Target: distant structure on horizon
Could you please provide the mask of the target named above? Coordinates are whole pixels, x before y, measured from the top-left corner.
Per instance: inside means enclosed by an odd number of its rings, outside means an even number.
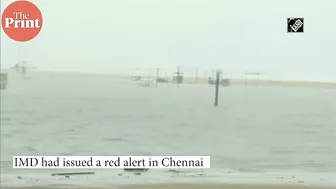
[[[245,83],[244,81],[246,87],[248,84],[248,79],[249,81],[248,76],[253,76],[256,78],[252,80],[255,82],[256,82],[256,86],[259,86],[260,74],[260,72],[245,72]]]

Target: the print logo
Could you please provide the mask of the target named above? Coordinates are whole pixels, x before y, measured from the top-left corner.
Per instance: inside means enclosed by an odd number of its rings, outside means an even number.
[[[7,36],[15,41],[24,42],[31,40],[38,35],[42,28],[43,22],[43,18],[41,13],[37,6],[30,2],[25,0],[20,0],[14,2],[7,6],[2,15],[2,27]]]

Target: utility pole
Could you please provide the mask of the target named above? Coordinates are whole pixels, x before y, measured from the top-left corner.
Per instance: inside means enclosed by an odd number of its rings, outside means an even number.
[[[180,77],[179,66],[177,67],[176,80],[177,84],[177,88],[179,88],[179,81]]]
[[[217,70],[216,79],[216,86],[215,99],[214,106],[217,107],[218,105],[218,97],[219,91],[220,77],[220,72],[221,71]]]

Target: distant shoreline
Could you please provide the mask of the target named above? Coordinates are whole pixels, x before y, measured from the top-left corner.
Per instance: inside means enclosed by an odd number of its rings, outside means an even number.
[[[245,80],[244,78],[229,78],[231,81],[231,85],[236,85],[257,86],[280,87],[308,88],[319,88],[336,89],[336,82],[307,81],[279,80],[273,80],[259,79],[261,80],[253,79],[249,79]],[[133,76],[140,76],[146,79],[151,79],[155,80],[156,76],[150,76],[142,74],[135,75],[130,73],[129,74],[115,73],[85,73],[77,72],[47,71],[31,70],[30,73],[39,74],[63,74],[77,76],[84,76],[82,75],[93,77],[103,77],[110,78],[129,79]],[[200,77],[196,78],[184,77],[184,84],[207,84],[208,78]],[[11,69],[4,69],[0,71],[11,74],[16,72]],[[160,77],[165,78],[164,75]],[[173,78],[171,76],[169,79]]]

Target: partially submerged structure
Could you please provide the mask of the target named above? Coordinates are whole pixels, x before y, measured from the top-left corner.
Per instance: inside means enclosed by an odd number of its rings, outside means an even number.
[[[21,74],[23,78],[23,79],[27,80],[32,78],[28,76],[27,75],[27,71],[33,69],[38,69],[35,67],[27,67],[27,63],[26,61],[22,61],[22,62],[16,64],[12,67],[11,68],[15,69],[16,73]]]
[[[178,83],[179,84],[183,83],[183,75],[181,73],[177,72],[178,73],[174,73],[174,74],[172,82],[174,83]]]
[[[230,79],[225,78],[227,79],[222,79],[220,82],[221,86],[230,86],[231,84],[231,83]]]
[[[143,79],[138,81],[139,88],[140,87],[152,87],[156,86],[154,80],[153,80],[149,78],[147,79]]]
[[[221,85],[219,86],[226,86],[224,87],[230,86],[231,82],[230,79],[224,78],[226,79],[221,79],[219,84]],[[208,83],[211,87],[212,86],[216,85],[216,79],[212,79],[210,76],[208,79]]]
[[[259,86],[259,82],[261,73],[257,72],[245,72],[245,86],[252,85],[254,85]],[[254,78],[252,79],[247,77],[252,76]],[[247,82],[249,81],[253,82],[251,83]]]
[[[168,83],[169,82],[168,79],[162,78],[157,78],[156,82],[157,80],[157,83]]]
[[[132,76],[131,79],[133,81],[137,81],[141,80],[142,77],[140,76]]]

